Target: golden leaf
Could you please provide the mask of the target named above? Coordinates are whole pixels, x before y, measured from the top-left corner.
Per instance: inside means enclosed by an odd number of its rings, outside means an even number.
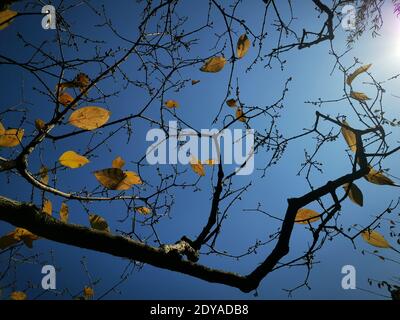
[[[301,224],[306,224],[314,222],[320,220],[320,214],[313,210],[305,208],[300,208],[302,209],[299,209],[296,215],[295,222]]]
[[[121,184],[122,182],[127,176],[121,169],[117,168],[108,168],[110,169],[105,169],[93,172],[96,178],[105,188],[113,190],[118,190],[118,188]]]
[[[83,290],[83,297],[87,300],[91,299],[94,295],[94,291],[93,288],[86,286],[85,286]]]
[[[381,248],[391,248],[391,246],[390,245],[382,235],[376,231],[372,230],[366,230],[361,233],[363,240],[370,244],[370,245]]]
[[[363,205],[363,195],[360,189],[359,189],[354,182],[350,185],[349,183],[346,183],[343,187],[350,200],[356,204],[362,207]]]
[[[138,207],[134,209],[141,214],[146,215],[151,213],[151,209],[146,207]]]
[[[226,63],[226,59],[224,57],[220,57],[216,56],[217,57],[213,57],[207,60],[204,65],[199,70],[203,72],[216,73],[222,70],[224,67]]]
[[[217,161],[213,159],[210,159],[205,161],[202,163],[210,166],[211,166],[215,165],[217,162]]]
[[[39,238],[39,237],[27,230],[23,228],[16,228],[14,232],[14,236],[16,240],[17,239],[24,242],[24,243],[28,248],[32,248],[33,246],[33,241],[38,240]]]
[[[357,92],[353,91],[350,93],[350,97],[351,97],[356,100],[361,101],[371,100],[370,99],[368,96],[361,92]]]
[[[75,168],[79,168],[85,165],[90,162],[86,157],[82,156],[77,153],[73,151],[66,151],[59,157],[59,161],[63,166],[75,169]]]
[[[36,128],[39,132],[44,131],[46,125],[45,121],[44,121],[41,119],[36,119],[35,122],[35,126]]]
[[[246,55],[250,47],[251,43],[246,34],[244,34],[240,36],[237,43],[237,57],[240,59]]]
[[[1,122],[0,123],[0,135],[3,135],[4,134],[6,130]]]
[[[364,72],[368,71],[368,70],[372,65],[373,64],[369,64],[358,68],[358,69],[349,76],[348,75],[347,81],[346,81],[348,85],[351,85],[354,79]]]
[[[203,164],[199,160],[194,157],[192,157],[190,161],[191,167],[194,172],[200,176],[205,176],[205,172]]]
[[[179,103],[177,101],[173,100],[168,100],[163,104],[168,108],[177,108],[179,107]]]
[[[342,134],[348,145],[353,152],[356,152],[357,147],[356,136],[353,131],[350,130],[343,126],[342,126],[341,130]],[[343,124],[349,127],[350,127],[349,124],[345,121],[343,121]]]
[[[80,73],[75,77],[74,82],[75,86],[80,88],[81,89],[81,93],[90,83],[90,80],[88,76],[84,73]]]
[[[69,94],[65,92],[61,92],[59,96],[59,103],[66,107],[67,106],[72,102],[74,101],[74,98]]]
[[[109,119],[111,113],[107,110],[103,108],[92,106],[87,106],[89,107],[84,107],[77,110],[72,113],[69,119],[69,123],[74,126],[81,129],[86,130],[93,130],[98,128],[104,125]]]
[[[108,224],[106,220],[100,216],[95,214],[89,214],[89,221],[92,228],[97,230],[102,231],[110,232],[110,230]]]
[[[230,99],[226,101],[226,104],[230,107],[236,107],[237,105],[237,101],[234,99]]]
[[[10,294],[10,299],[13,300],[25,300],[27,299],[27,295],[24,292],[20,291],[15,291]]]
[[[40,169],[39,170],[40,180],[43,184],[48,185],[49,179],[48,173],[48,169],[47,167],[42,165]]]
[[[124,173],[126,176],[118,186],[117,186],[115,190],[127,190],[133,187],[131,186],[141,184],[143,183],[140,177],[136,172],[130,171],[124,171]]]
[[[247,120],[247,119],[244,115],[243,110],[241,108],[237,108],[236,111],[236,119],[241,122],[246,122]]]
[[[45,199],[43,203],[42,212],[43,212],[48,215],[51,216],[52,216],[52,204],[50,200],[46,199]]]
[[[60,216],[60,220],[64,223],[68,223],[69,215],[69,210],[68,206],[64,201],[61,205],[60,212],[59,211]]]
[[[117,168],[122,169],[125,164],[125,162],[122,158],[122,157],[119,156],[115,158],[112,162],[112,166],[113,168]]]
[[[196,84],[200,83],[200,80],[192,80],[191,82],[192,86],[196,85]]]
[[[13,19],[18,13],[12,10],[7,9],[0,12],[0,30],[2,30],[9,26],[12,21],[12,17]],[[7,22],[5,24],[5,21],[9,21]]]
[[[371,167],[370,166],[370,170],[368,174],[364,177],[368,182],[379,185],[383,185],[396,186],[396,185],[391,179],[387,177],[381,172],[376,171],[376,170]]]
[[[14,147],[18,145],[19,145],[22,140],[24,133],[24,129],[9,129],[2,132],[4,133],[0,135],[0,147]]]

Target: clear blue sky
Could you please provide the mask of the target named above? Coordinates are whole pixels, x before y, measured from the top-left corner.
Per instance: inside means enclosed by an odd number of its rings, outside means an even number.
[[[293,50],[284,56],[287,62],[283,71],[276,63],[272,69],[264,68],[261,62],[250,73],[245,70],[255,56],[256,48],[251,48],[249,53],[237,66],[234,77],[239,79],[241,99],[249,106],[270,104],[280,97],[285,80],[289,77],[293,77],[278,126],[286,138],[312,126],[316,110],[329,115],[347,115],[350,123],[357,128],[357,121],[346,103],[328,104],[320,108],[303,103],[308,100],[341,98],[343,91],[343,75],[338,72],[331,73],[334,60],[329,54],[329,43],[301,51]],[[263,180],[259,171],[248,177],[237,177],[235,181],[237,185],[253,181],[252,186],[240,201],[233,206],[218,243],[218,248],[236,254],[244,252],[256,239],[264,240],[280,226],[276,222],[262,215],[242,210],[255,208],[260,201],[268,212],[279,217],[284,215],[288,198],[302,195],[309,190],[304,177],[296,175],[304,158],[304,150],[313,151],[315,141],[311,137],[291,143],[281,161],[269,171]],[[256,297],[222,285],[212,284],[183,275],[145,265],[143,269],[134,273],[118,289],[121,293],[110,293],[106,298],[121,299],[287,299],[287,293],[281,289],[293,288],[302,282],[307,271],[303,268],[283,269],[269,275],[262,283]],[[319,263],[314,266],[309,282],[312,290],[304,289],[295,292],[295,299],[369,299],[377,297],[359,290],[345,292],[341,287],[341,268],[345,265],[354,265],[357,270],[357,286],[368,289],[367,278],[386,280],[398,275],[398,265],[360,254],[361,249],[374,250],[358,238],[356,251],[350,242],[339,236],[333,242],[328,242],[315,258]],[[116,283],[129,261],[44,240],[35,241],[33,252],[42,254],[41,261],[50,261],[50,251],[53,251],[55,263],[60,269],[57,275],[57,288],[67,288],[74,293],[78,292],[89,282],[80,261],[85,256],[92,278],[101,280],[95,287],[96,295],[100,296]],[[202,80],[197,86],[189,86],[165,98],[180,101],[179,115],[195,128],[212,128],[211,123],[224,97],[229,67],[217,74],[200,73],[197,65],[182,72],[181,77]],[[107,144],[96,150],[90,164],[80,169],[58,171],[57,178],[64,191],[96,188],[97,183],[91,172],[108,167],[115,157],[121,155],[127,160],[126,169],[136,170],[129,162],[138,160],[148,145],[144,139],[149,126],[142,121],[134,121],[132,138],[128,143],[122,134],[110,139]],[[374,63],[371,71],[376,79],[384,80],[400,72],[400,24],[387,5],[385,9],[385,23],[381,37],[372,39],[369,34],[364,36],[342,62],[349,66],[357,56],[363,63]],[[166,218],[156,227],[164,243],[174,242],[184,235],[195,237],[206,221],[210,205],[210,168],[206,178],[202,178],[199,186],[203,191],[175,190],[175,201],[170,218]],[[37,91],[42,89],[36,80],[20,69],[2,65],[0,81],[1,111],[21,102],[21,86],[24,85],[24,102],[18,106],[30,109],[24,126],[27,136],[34,132],[33,121],[38,118],[49,120],[54,106]],[[365,196],[363,209],[347,201],[343,205],[341,222],[347,228],[355,223],[365,225],[399,195],[398,188],[372,186],[363,180],[358,183]],[[37,45],[46,40],[52,40],[56,32],[42,30],[38,15],[17,20],[8,28],[0,32],[0,53],[23,62],[26,58],[26,51],[16,37],[17,31]],[[318,186],[351,170],[351,166],[345,151],[346,143],[341,138],[321,150],[318,160],[323,163],[324,174],[313,174],[313,184]],[[99,22],[83,4],[67,13],[69,21],[78,33],[82,32],[92,38],[100,38],[105,41],[100,50],[128,45],[107,31],[92,26]],[[132,1],[104,1],[115,26],[126,37],[132,40],[137,36],[137,21],[143,5]],[[90,133],[60,141],[56,146],[47,142],[30,160],[30,169],[37,173],[41,158],[48,167],[52,167],[63,152],[71,149],[83,153],[89,142]],[[95,104],[112,110],[112,120],[139,109],[149,99],[143,90],[130,87],[105,103]],[[273,246],[266,246],[253,255],[239,261],[207,256],[201,258],[201,263],[242,273],[249,273],[270,251]],[[130,218],[122,223],[117,221],[125,218],[126,211],[123,203],[104,204],[94,203],[88,206],[90,210],[105,217],[113,230],[130,230]],[[0,177],[1,194],[15,199],[29,201],[33,189],[15,174],[8,179],[3,173]],[[294,28],[306,27],[317,29],[321,22],[312,6],[304,1],[294,1]],[[188,29],[204,25],[208,1],[185,1],[179,11],[189,16]],[[41,265],[30,264],[17,267],[15,290],[25,290],[27,280],[39,285]],[[214,32],[222,30],[222,19],[216,19],[216,29],[199,33],[200,40],[188,55],[193,58],[207,54],[215,41]],[[240,5],[237,12],[253,27],[260,26],[264,4],[261,0]],[[296,224],[291,243],[291,251],[285,261],[302,253],[311,241],[311,234],[302,226]],[[399,95],[397,80],[387,84],[385,102],[386,112],[398,118],[398,99],[390,95]],[[86,213],[78,202],[70,201],[70,222],[88,226]],[[0,117],[5,127],[18,127],[22,114],[10,113]],[[346,33],[338,28],[334,45],[338,52],[346,51]],[[90,57],[94,51],[87,46],[79,51],[65,50],[68,58]],[[107,93],[121,89],[121,83],[106,79],[98,85]],[[385,160],[385,167],[392,168],[391,174],[398,176],[399,154]],[[123,67],[135,79],[143,76],[137,69],[137,61],[133,60]],[[142,175],[151,183],[158,183],[153,168],[147,168]],[[270,37],[265,40],[265,47],[270,49],[277,35],[270,26]],[[256,166],[261,167],[268,158],[263,152],[255,157]],[[99,71],[97,67],[89,66],[79,70],[93,76]],[[60,208],[61,200],[49,194],[55,212]],[[148,116],[157,116],[160,101],[156,100]],[[188,170],[183,178],[188,182],[197,180],[195,174]],[[64,125],[55,130],[54,134],[70,132],[72,127]],[[0,221],[0,235],[14,228]],[[373,91],[359,80],[360,90],[373,95]],[[266,125],[260,120],[251,124],[254,129],[260,130]],[[383,223],[380,231],[387,236],[389,230],[388,223]],[[40,205],[41,193],[36,190],[34,194],[35,203]],[[385,256],[398,260],[399,255],[393,252],[385,252]],[[28,295],[32,297],[40,293],[38,289],[28,290]],[[0,156],[7,156],[10,150],[0,150]],[[50,87],[56,84],[53,79],[46,79]],[[311,204],[310,209],[319,210],[318,204]],[[47,48],[56,53],[56,47],[51,44]],[[393,129],[393,142],[399,132]],[[1,268],[4,268],[4,257],[0,257]],[[75,73],[71,71],[65,77],[72,78]],[[42,298],[55,298],[47,293]],[[25,254],[30,254],[29,249],[23,249]],[[1,286],[13,279],[12,275]],[[219,1],[226,6],[229,1]],[[101,141],[100,135],[93,141]],[[393,212],[394,220],[399,212]],[[232,111],[226,108],[224,114]]]

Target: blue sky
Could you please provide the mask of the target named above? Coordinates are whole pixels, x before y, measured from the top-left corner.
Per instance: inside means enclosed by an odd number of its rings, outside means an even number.
[[[245,72],[256,53],[256,48],[251,48],[248,55],[237,64],[234,79],[238,78],[241,98],[247,106],[261,106],[271,104],[280,97],[286,79],[292,78],[278,125],[285,137],[297,134],[314,123],[316,110],[332,116],[345,115],[353,126],[359,125],[346,102],[325,105],[320,108],[303,102],[320,99],[339,99],[343,94],[343,74],[337,72],[331,73],[335,61],[329,54],[330,48],[328,42],[305,50],[293,50],[283,56],[287,62],[283,70],[275,62],[272,69],[259,64],[250,72]],[[280,162],[270,170],[262,180],[260,171],[248,177],[235,177],[235,184],[240,185],[252,181],[251,189],[231,209],[218,244],[220,251],[229,249],[232,254],[241,254],[257,239],[264,240],[280,227],[275,221],[244,209],[254,209],[260,201],[269,213],[283,218],[288,198],[302,195],[309,190],[303,175],[296,176],[304,159],[304,150],[313,151],[315,141],[310,138],[304,138],[290,144]],[[145,265],[140,271],[134,273],[115,291],[106,296],[111,299],[287,299],[287,293],[283,289],[293,288],[302,282],[307,271],[303,268],[282,269],[269,275],[262,283],[256,297],[222,285],[212,284],[183,275]],[[357,272],[357,286],[367,288],[367,278],[386,280],[398,275],[398,265],[359,252],[363,249],[374,250],[360,239],[356,239],[357,249],[346,239],[337,236],[332,243],[328,241],[315,258],[319,263],[314,266],[309,280],[310,290],[304,288],[295,292],[293,299],[370,299],[378,297],[359,290],[344,291],[341,287],[341,268],[345,265],[355,265]],[[56,266],[60,268],[57,274],[57,285],[60,290],[67,288],[74,293],[79,292],[89,281],[80,261],[84,256],[93,279],[102,279],[95,287],[96,297],[100,296],[116,283],[129,261],[44,240],[35,241],[34,251],[23,249],[24,254],[39,253],[41,261],[50,261],[52,250]],[[178,92],[170,91],[165,98],[179,100],[181,107],[176,112],[194,128],[213,128],[212,121],[225,95],[229,67],[217,74],[200,73],[198,65],[184,70],[179,76],[201,80],[199,85],[186,87]],[[149,126],[142,120],[134,120],[132,138],[128,143],[124,134],[115,136],[97,150],[87,166],[76,170],[62,170],[57,173],[57,180],[65,191],[79,190],[86,186],[90,190],[98,186],[92,171],[109,167],[116,156],[123,156],[127,162],[126,169],[135,170],[133,162],[139,159],[149,144],[144,139]],[[400,71],[400,21],[392,13],[389,4],[385,9],[385,24],[379,37],[372,39],[368,33],[354,45],[354,49],[343,58],[342,64],[351,65],[355,56],[363,63],[373,63],[371,71],[377,80],[386,80]],[[156,227],[164,243],[174,242],[184,235],[195,237],[206,221],[210,205],[210,177],[213,171],[207,168],[207,176],[199,182],[200,193],[190,189],[174,190],[175,199],[171,216],[163,219]],[[22,102],[18,107],[30,109],[24,127],[27,137],[34,132],[33,121],[38,118],[50,119],[54,105],[38,91],[43,89],[30,75],[15,67],[1,65],[0,91],[1,111]],[[343,204],[340,221],[343,226],[348,227],[355,223],[363,225],[387,207],[388,203],[399,196],[398,188],[372,186],[363,180],[357,183],[365,195],[365,205],[362,209],[347,201]],[[39,16],[16,19],[12,25],[0,33],[0,54],[22,61],[26,60],[26,53],[16,35],[17,31],[34,44],[54,40],[55,31],[43,31]],[[324,164],[322,174],[314,174],[312,178],[314,185],[318,186],[351,170],[344,140],[340,138],[322,149],[317,159]],[[95,145],[108,131],[90,141],[91,134],[85,134],[66,139],[55,145],[48,142],[30,160],[31,171],[37,172],[42,160],[50,168],[64,151],[72,149],[83,154],[88,145]],[[67,13],[68,20],[76,31],[104,40],[100,50],[128,45],[103,28],[92,28],[98,21],[87,7],[81,5]],[[114,27],[121,31],[122,35],[132,40],[137,37],[137,21],[143,5],[131,1],[105,2],[109,16],[113,18]],[[116,96],[96,104],[112,111],[111,121],[137,110],[148,101],[148,95],[141,89],[130,87]],[[256,267],[273,247],[269,245],[260,249],[257,253],[239,261],[218,257],[202,256],[201,263],[246,274]],[[118,222],[126,217],[125,205],[121,203],[95,203],[88,205],[89,210],[105,217],[113,230],[130,230],[131,216],[124,222]],[[29,201],[33,189],[16,175],[8,176],[1,174],[1,194],[15,199]],[[188,55],[192,58],[213,54],[209,50],[215,40],[214,32],[221,32],[223,25],[215,14],[215,30],[205,30],[198,34],[199,40]],[[294,11],[298,19],[294,21],[294,28],[305,26],[317,30],[321,22],[312,6],[294,0]],[[179,10],[190,17],[187,28],[195,28],[204,24],[208,1],[186,1]],[[14,290],[25,290],[27,281],[39,284],[41,280],[40,264],[19,265]],[[302,253],[311,241],[311,235],[302,225],[296,225],[291,242],[291,251],[284,261]],[[259,28],[264,5],[261,0],[250,4],[240,5],[238,11],[251,27]],[[387,91],[384,103],[388,115],[398,116],[398,99],[391,95],[400,95],[397,80],[384,84]],[[71,223],[88,225],[87,216],[82,206],[77,202],[69,201]],[[66,49],[65,53],[68,58],[90,58],[94,51],[88,44],[77,51],[72,48]],[[0,116],[5,127],[18,127],[22,115],[17,112]],[[121,89],[121,82],[108,79],[98,84],[107,94]],[[334,45],[338,53],[346,50],[346,33],[338,28]],[[123,68],[134,78],[142,78],[143,74],[137,70],[138,61],[127,61]],[[394,155],[384,162],[394,176],[399,176],[396,166],[400,155]],[[152,167],[143,169],[143,176],[151,185],[159,182]],[[78,69],[93,77],[100,70],[95,64]],[[157,118],[161,101],[156,99],[147,115]],[[255,156],[256,167],[261,167],[268,158],[264,152]],[[277,37],[272,27],[265,44],[270,49]],[[193,182],[198,178],[189,169],[182,178],[187,182]],[[54,130],[53,135],[70,132],[71,126],[64,125]],[[361,80],[357,80],[356,86],[368,94],[374,94]],[[60,207],[61,199],[49,195],[55,211]],[[0,235],[14,228],[0,221]],[[266,126],[261,119],[251,124],[256,131]],[[389,231],[388,223],[383,223],[380,232],[387,235]],[[29,289],[27,294],[32,297],[40,293],[40,289]],[[390,251],[384,255],[398,261],[398,254]],[[36,204],[40,204],[41,193],[36,190],[34,196]],[[397,144],[398,131],[393,128],[392,142]],[[45,77],[50,87],[55,85],[53,78]],[[45,47],[54,52],[58,52],[53,43]],[[65,77],[72,78],[77,71],[68,71]],[[61,298],[46,292],[43,298]],[[1,156],[9,156],[9,150],[0,150]],[[319,210],[318,204],[310,204],[310,209]],[[24,102],[21,101],[21,89],[24,85]],[[222,112],[227,115],[232,111],[227,108]],[[144,229],[140,233],[144,236],[149,232]],[[289,15],[286,7],[283,15]],[[330,126],[322,126],[327,132]],[[398,212],[393,212],[394,220]]]

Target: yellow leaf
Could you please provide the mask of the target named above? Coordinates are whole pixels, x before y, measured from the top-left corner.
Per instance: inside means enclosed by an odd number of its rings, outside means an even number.
[[[146,215],[151,213],[151,209],[146,207],[138,207],[134,209],[141,214]]]
[[[66,151],[66,152],[62,154],[59,158],[59,162],[64,166],[75,169],[75,168],[79,168],[85,165],[90,162],[86,157],[80,155],[73,151]]]
[[[44,131],[46,125],[45,121],[44,121],[41,119],[36,119],[35,122],[35,126],[36,128],[39,132]]]
[[[341,130],[342,134],[348,145],[353,152],[356,152],[357,146],[356,140],[356,136],[353,131],[350,130],[343,126],[342,126]],[[350,127],[348,123],[345,121],[343,121],[343,124],[349,127]]]
[[[48,173],[48,169],[47,167],[42,165],[39,171],[40,179],[40,180],[43,184],[48,185],[49,179]]]
[[[296,215],[295,222],[301,224],[306,224],[314,222],[320,220],[320,214],[313,210],[305,208],[300,208],[302,209],[299,209]]]
[[[240,121],[241,122],[246,122],[247,120],[247,119],[244,115],[243,110],[241,108],[237,108],[236,111],[236,119]]]
[[[237,105],[237,101],[234,99],[230,99],[226,101],[226,104],[230,107],[236,107]]]
[[[362,92],[358,92],[352,91],[350,94],[350,96],[354,99],[359,101],[363,101],[370,100],[370,98],[363,93]]]
[[[168,108],[175,108],[179,107],[179,103],[176,101],[172,100],[168,100],[165,102],[165,106]]]
[[[106,220],[100,216],[95,214],[89,214],[89,221],[92,228],[97,230],[102,231],[110,232],[110,230],[108,224]]]
[[[0,136],[4,134],[6,130],[1,122],[0,123]]]
[[[213,159],[210,159],[203,162],[203,163],[207,165],[212,166],[216,164],[217,162],[217,161]]]
[[[359,68],[349,76],[348,75],[347,81],[346,81],[348,85],[351,85],[354,79],[364,72],[368,71],[368,69],[373,65],[371,64],[367,64],[369,65],[365,65]]]
[[[83,295],[86,300],[87,300],[91,299],[94,295],[94,291],[93,288],[86,286],[85,286],[83,290]]]
[[[96,178],[105,188],[113,190],[118,190],[118,188],[121,184],[122,182],[127,176],[121,169],[117,168],[108,168],[110,169],[105,169],[93,172]]]
[[[117,168],[122,169],[125,164],[125,162],[122,158],[122,157],[119,156],[112,161],[112,166],[113,168]]]
[[[205,172],[204,167],[201,163],[200,160],[195,159],[197,158],[192,157],[190,161],[191,167],[194,172],[200,176],[205,176]]]
[[[124,173],[126,176],[118,186],[117,186],[115,190],[127,190],[129,189],[134,185],[142,184],[143,183],[140,177],[136,172],[130,171],[124,171]]]
[[[360,189],[353,183],[351,185],[348,183],[346,183],[343,187],[344,189],[351,201],[358,205],[362,207],[363,205],[363,195]]]
[[[390,245],[382,235],[376,231],[372,230],[366,230],[361,233],[363,240],[370,244],[370,245],[381,248],[391,248],[391,246]]]
[[[74,98],[69,94],[65,92],[61,92],[63,93],[60,93],[59,98],[59,103],[66,107],[67,106],[73,101],[74,101]]]
[[[251,43],[246,34],[244,34],[240,36],[237,43],[237,57],[240,59],[246,55],[250,47]]]
[[[16,228],[14,232],[14,238],[24,242],[24,243],[28,248],[32,248],[33,246],[33,241],[37,240],[40,238],[29,231],[23,228]]]
[[[4,131],[4,133],[0,135],[0,147],[14,147],[18,145],[19,145],[22,140],[24,133],[24,129],[9,129]]]
[[[24,292],[20,291],[15,291],[10,294],[10,299],[13,300],[25,300],[27,299],[27,295]]]
[[[47,215],[52,216],[52,204],[50,200],[46,199],[45,199],[43,204],[42,211],[47,214]]]
[[[204,65],[199,70],[203,72],[216,73],[222,70],[224,67],[226,63],[226,59],[224,57],[220,57],[216,56],[217,57],[213,57],[207,60]]]
[[[0,238],[0,250],[3,250],[13,245],[17,244],[20,240],[15,238],[15,232],[13,231],[1,237]]]
[[[385,185],[394,186],[396,185],[391,179],[387,177],[381,172],[376,171],[376,170],[371,167],[370,166],[370,170],[368,174],[364,177],[368,182],[379,185]]]
[[[93,130],[98,128],[104,125],[108,121],[110,116],[110,112],[103,108],[92,106],[87,106],[89,107],[84,107],[77,110],[72,113],[69,119],[69,123],[74,126],[81,129],[86,130]]]
[[[60,218],[63,223],[68,223],[69,215],[69,209],[67,204],[63,202],[61,205],[60,212]]]
[[[13,19],[18,13],[12,10],[7,9],[0,12],[0,30],[2,30],[9,26],[12,21],[12,17]],[[9,21],[5,23],[4,23],[5,21]]]
[[[200,80],[192,80],[191,82],[192,86],[197,84],[200,83]]]

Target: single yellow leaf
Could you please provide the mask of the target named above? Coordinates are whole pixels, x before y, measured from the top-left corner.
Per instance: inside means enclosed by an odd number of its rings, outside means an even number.
[[[236,119],[240,121],[241,122],[246,122],[247,120],[247,119],[244,115],[243,110],[241,108],[237,108],[236,111]]]
[[[134,209],[141,214],[146,215],[151,213],[151,209],[146,207],[138,207]]]
[[[363,101],[370,100],[370,98],[368,96],[361,92],[357,92],[353,91],[350,94],[350,96],[354,99],[359,101]]]
[[[230,99],[226,101],[226,104],[230,107],[237,107],[237,101],[234,99]]]
[[[356,204],[362,207],[363,205],[363,195],[361,191],[354,182],[350,185],[349,183],[346,183],[343,187],[345,191],[348,195],[349,199]]]
[[[213,57],[207,60],[204,65],[199,70],[203,72],[216,73],[222,70],[224,67],[226,63],[226,59],[223,57],[215,56],[217,57]]]
[[[173,100],[167,100],[164,105],[168,108],[177,108],[179,107],[179,103],[177,101]]]
[[[313,210],[305,208],[300,208],[302,209],[299,209],[296,215],[295,222],[301,224],[306,224],[314,222],[320,220],[320,214]]]
[[[89,76],[84,73],[80,73],[75,77],[74,81],[74,85],[79,88],[81,92],[89,86],[90,82]]]
[[[61,205],[60,212],[59,211],[60,216],[60,220],[64,223],[68,223],[69,215],[69,210],[68,206],[64,201]]]
[[[112,166],[113,168],[117,168],[122,169],[124,167],[125,163],[126,162],[122,159],[123,158],[119,156],[112,161]]]
[[[50,200],[46,199],[45,199],[43,203],[42,211],[47,214],[47,215],[52,216],[52,204]]]
[[[105,188],[113,190],[118,190],[118,188],[127,176],[121,169],[117,168],[110,168],[106,169],[100,170],[94,172],[94,174],[96,178]]]
[[[342,126],[341,130],[342,134],[348,145],[353,152],[356,152],[357,147],[356,136],[353,131],[350,130],[343,126]],[[349,127],[350,127],[349,124],[345,121],[343,121],[343,124]]]
[[[92,228],[97,230],[102,231],[110,232],[110,230],[108,224],[106,220],[100,216],[95,214],[89,214],[89,221]]]
[[[364,177],[368,182],[379,185],[385,185],[394,186],[396,185],[391,179],[387,177],[381,172],[376,171],[376,170],[371,167],[370,166],[370,170],[368,174]]]
[[[108,121],[110,116],[110,112],[103,108],[92,106],[87,106],[89,107],[84,107],[77,110],[72,113],[69,119],[69,123],[74,126],[81,129],[86,130],[93,130],[98,128],[104,125]]]
[[[24,243],[28,248],[32,248],[33,246],[33,241],[38,240],[39,238],[39,237],[27,230],[23,228],[16,228],[14,232],[14,238],[24,242]]]
[[[68,167],[73,169],[82,167],[83,166],[90,162],[86,157],[82,156],[77,153],[73,151],[66,151],[59,157],[59,161],[63,166]]]
[[[0,135],[3,135],[4,134],[6,130],[1,122],[0,123]]]
[[[27,295],[24,292],[20,291],[15,291],[10,294],[10,299],[13,300],[25,300],[27,299]]]
[[[191,167],[194,172],[200,176],[205,176],[205,170],[203,164],[200,162],[201,161],[195,158],[193,156],[190,161]]]
[[[0,30],[2,30],[9,26],[12,21],[12,17],[13,19],[18,13],[12,10],[7,9],[0,12]]]
[[[86,286],[85,286],[83,290],[83,295],[86,300],[87,300],[91,299],[94,295],[94,291],[93,288]]]
[[[39,132],[44,131],[46,125],[45,121],[44,121],[41,119],[36,119],[35,122],[35,126],[36,128]]]
[[[240,36],[237,43],[237,57],[240,59],[246,55],[250,47],[251,43],[246,34],[244,34]]]
[[[43,184],[48,185],[49,182],[48,169],[47,167],[42,165],[39,171],[40,179],[40,180]]]
[[[15,238],[15,231],[13,231],[1,237],[0,238],[0,250],[2,250],[6,249],[11,246],[17,244],[20,240]]]
[[[361,74],[367,71],[372,65],[373,64],[369,64],[358,68],[358,69],[349,76],[348,75],[347,81],[346,81],[348,85],[351,85],[355,78],[359,76]]]
[[[383,236],[378,232],[374,230],[366,230],[361,233],[363,240],[370,244],[370,245],[381,248],[391,248],[390,244],[389,244]]]
[[[66,107],[67,106],[72,102],[74,101],[74,99],[71,95],[66,92],[61,92],[59,96],[59,103]]]
[[[196,85],[196,84],[200,83],[200,80],[192,80],[191,82],[192,86]]]
[[[19,145],[22,140],[24,133],[24,129],[9,129],[4,131],[4,133],[0,135],[0,147],[14,147],[18,145]]]

